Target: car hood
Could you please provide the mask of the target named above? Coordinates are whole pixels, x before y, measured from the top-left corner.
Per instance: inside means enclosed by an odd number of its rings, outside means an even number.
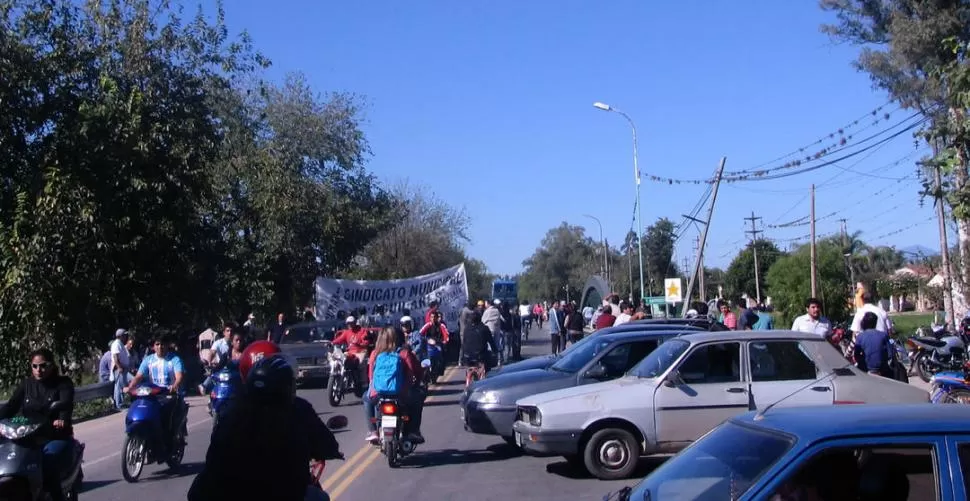
[[[507,374],[535,369],[543,369],[552,365],[558,358],[553,355],[545,355],[531,358],[510,364],[489,372],[485,379],[486,380],[494,377],[498,377]]]
[[[280,349],[286,354],[296,357],[306,357],[310,356],[317,357],[326,356],[330,352],[328,343],[294,343],[292,344],[281,344]]]
[[[642,384],[648,384],[653,379],[639,378],[635,376],[625,376],[619,379],[591,384],[565,388],[531,395],[517,400],[516,404],[519,406],[538,406],[555,401],[586,396],[611,391],[626,391],[623,389],[631,385]]]
[[[473,388],[473,392],[480,392],[491,391],[498,392],[500,403],[514,404],[517,398],[567,387],[575,385],[576,379],[576,374],[544,369],[533,369],[499,375],[479,382]]]

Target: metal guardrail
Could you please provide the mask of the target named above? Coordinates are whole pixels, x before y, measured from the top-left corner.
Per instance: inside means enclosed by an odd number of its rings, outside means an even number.
[[[89,385],[75,387],[75,395],[74,399],[75,403],[85,402],[101,398],[113,397],[114,383],[112,382],[106,382],[104,383],[96,383]],[[7,401],[0,401],[0,406],[6,405]]]

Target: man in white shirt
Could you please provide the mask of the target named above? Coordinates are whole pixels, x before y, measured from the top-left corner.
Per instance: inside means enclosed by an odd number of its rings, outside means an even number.
[[[821,315],[821,302],[815,298],[809,298],[806,302],[806,314],[798,317],[794,321],[792,325],[791,330],[799,332],[812,333],[827,339],[831,334],[831,323],[828,319]]]
[[[128,338],[128,331],[122,328],[116,329],[115,338],[110,345],[111,366],[110,381],[114,382],[114,401],[117,409],[121,410],[124,402],[123,397],[123,390],[128,384],[130,372],[129,355],[126,345]]]
[[[620,303],[620,307],[621,313],[617,317],[613,325],[614,327],[620,325],[627,323],[632,319],[633,310],[633,306],[628,302],[624,301]]]
[[[872,294],[867,291],[862,294],[862,299],[864,303],[856,312],[851,325],[851,329],[854,334],[862,331],[861,322],[862,318],[867,312],[871,312],[875,314],[877,319],[875,330],[891,334],[893,329],[893,324],[885,310],[874,304]]]

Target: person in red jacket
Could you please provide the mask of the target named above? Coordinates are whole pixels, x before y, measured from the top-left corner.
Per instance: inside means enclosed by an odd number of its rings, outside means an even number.
[[[333,341],[333,345],[347,345],[345,366],[349,370],[358,369],[353,372],[356,374],[358,387],[362,387],[369,379],[365,379],[367,372],[366,368],[361,363],[366,355],[367,350],[371,348],[371,342],[367,330],[361,327],[353,316],[346,317],[347,328],[338,332]]]
[[[377,356],[382,353],[399,353],[402,362],[401,367],[405,372],[403,385],[397,395],[400,402],[405,405],[408,410],[409,419],[408,424],[408,440],[416,444],[424,443],[424,439],[420,432],[422,414],[425,395],[419,384],[423,376],[423,370],[418,359],[405,342],[402,348],[397,347],[397,331],[392,327],[387,327],[380,332],[375,347],[370,356],[368,380],[373,380],[373,371]],[[376,390],[369,388],[363,399],[367,424],[369,432],[364,440],[372,442],[378,440],[376,417],[376,408],[378,401],[378,395]]]
[[[442,316],[440,311],[436,311],[430,318],[430,320],[421,328],[420,333],[427,338],[435,339],[439,346],[444,347],[449,341],[449,332],[446,325],[442,320]]]
[[[425,315],[425,324],[429,323],[432,321],[434,314],[439,313],[440,315],[439,305],[439,301],[434,300],[429,303],[429,308]]]
[[[608,328],[613,326],[617,318],[613,314],[612,307],[608,305],[603,306],[602,314],[598,317],[594,326],[596,330]]]

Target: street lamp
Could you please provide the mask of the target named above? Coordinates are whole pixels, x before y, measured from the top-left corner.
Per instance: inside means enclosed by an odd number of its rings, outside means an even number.
[[[607,258],[608,252],[608,248],[605,241],[603,232],[603,228],[600,220],[594,216],[586,214],[582,215],[597,222],[598,226],[599,226],[600,238],[604,250],[603,265],[604,265],[603,272],[605,274],[608,286],[612,288],[612,285],[610,281],[610,275],[608,262]]]
[[[601,102],[596,102],[592,105],[600,110],[617,113],[626,119],[631,127],[633,135],[633,163],[636,185],[637,230],[639,263],[640,285],[641,298],[645,297],[643,252],[642,245],[642,223],[640,197],[640,172],[638,166],[638,150],[636,126],[631,118],[625,113]]]

